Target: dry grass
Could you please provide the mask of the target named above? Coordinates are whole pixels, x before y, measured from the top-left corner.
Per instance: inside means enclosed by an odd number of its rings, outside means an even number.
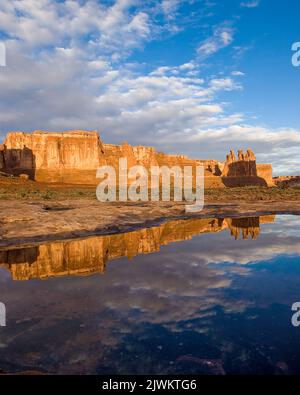
[[[64,200],[68,199],[91,198],[95,197],[95,187],[90,187],[67,185],[45,184],[32,181],[28,181],[17,178],[6,178],[0,177],[0,200],[11,200],[17,199],[32,200],[38,200],[42,199],[47,200]]]
[[[54,184],[45,184],[32,181],[28,181],[17,178],[0,177],[0,200],[13,200],[17,199],[26,200],[61,200],[84,199],[96,199],[95,192],[95,186],[58,185]],[[251,186],[247,187],[231,188],[205,189],[205,201],[212,201],[229,202],[236,201],[247,201],[251,202],[260,201],[300,201],[300,186],[288,187],[269,187]]]
[[[271,187],[251,186],[246,187],[233,188],[213,189],[207,189],[205,192],[205,196],[207,201],[220,201],[224,202],[235,201],[247,201],[251,202],[260,201],[300,201],[300,186],[288,187]]]

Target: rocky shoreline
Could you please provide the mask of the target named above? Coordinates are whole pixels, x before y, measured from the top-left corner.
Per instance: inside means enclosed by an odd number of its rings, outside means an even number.
[[[93,199],[79,199],[66,201],[53,201],[45,203],[45,201],[0,201],[0,221],[1,225],[0,236],[0,249],[6,249],[27,246],[58,240],[67,240],[98,235],[105,235],[128,232],[159,225],[166,221],[189,219],[210,218],[230,218],[282,214],[300,215],[300,201],[295,201],[229,202],[208,202],[202,211],[197,213],[185,213],[185,202],[158,202],[136,203],[101,203]]]

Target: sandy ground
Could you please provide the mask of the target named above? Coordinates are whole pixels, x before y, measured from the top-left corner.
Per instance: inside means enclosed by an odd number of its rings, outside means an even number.
[[[99,235],[126,232],[140,228],[155,226],[164,221],[189,218],[204,218],[245,217],[274,214],[293,214],[300,215],[300,201],[274,201],[242,202],[234,201],[230,203],[211,202],[207,203],[201,212],[190,214],[185,213],[185,203],[164,202],[134,203],[101,203],[94,199],[75,199],[77,200],[56,201],[46,202],[42,200],[38,201],[6,200],[0,201],[0,249],[29,245],[56,240],[65,240],[93,235]]]

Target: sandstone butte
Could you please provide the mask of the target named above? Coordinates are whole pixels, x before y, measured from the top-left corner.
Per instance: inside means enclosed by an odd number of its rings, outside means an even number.
[[[142,165],[148,168],[153,165],[164,166],[183,166],[187,165],[195,167],[200,164],[205,167],[205,186],[209,188],[254,185],[273,186],[272,164],[257,164],[255,154],[249,149],[245,154],[241,149],[236,157],[232,149],[224,162],[220,162],[216,160],[194,160],[182,155],[173,155],[157,152],[154,147],[138,146],[131,146],[126,142],[120,145],[104,144],[96,131],[71,130],[73,131],[55,132],[35,131],[31,133],[17,132],[9,132],[0,148],[0,171],[17,176],[22,175],[27,175],[32,179],[40,182],[70,184],[95,185],[100,182],[96,177],[96,169],[103,165],[111,165],[118,169],[119,158],[127,157],[128,167],[135,165]]]

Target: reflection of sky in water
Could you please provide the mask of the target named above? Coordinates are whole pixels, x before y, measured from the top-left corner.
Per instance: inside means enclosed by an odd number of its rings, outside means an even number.
[[[291,305],[300,299],[300,222],[297,217],[277,217],[275,223],[262,225],[258,240],[234,240],[227,231],[217,233],[201,234],[190,240],[162,246],[160,252],[146,255],[140,255],[131,260],[124,258],[108,263],[105,274],[98,274],[87,277],[62,277],[45,280],[12,281],[6,270],[0,269],[1,301],[7,303],[7,328],[0,328],[0,368],[6,371],[37,370],[58,373],[209,373],[213,374],[234,373],[300,373],[300,329],[291,326]]]

